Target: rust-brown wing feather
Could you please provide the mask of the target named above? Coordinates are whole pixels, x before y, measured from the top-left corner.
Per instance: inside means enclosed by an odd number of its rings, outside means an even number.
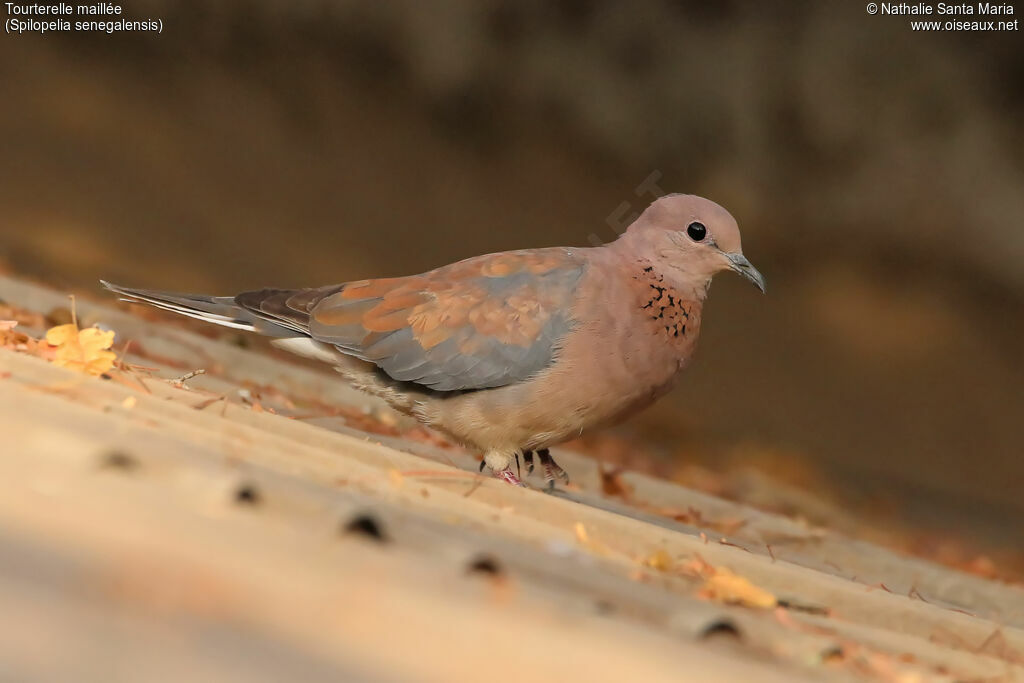
[[[395,380],[413,382],[442,392],[496,387],[525,379],[551,363],[561,340],[574,324],[570,314],[577,284],[584,269],[584,259],[573,250],[559,248],[500,253],[468,259],[418,276],[357,281],[316,290],[266,290],[238,295],[237,304],[268,320],[337,347],[341,351],[372,362]]]

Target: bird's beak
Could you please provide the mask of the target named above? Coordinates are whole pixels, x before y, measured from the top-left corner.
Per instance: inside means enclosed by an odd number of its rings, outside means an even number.
[[[750,262],[742,253],[728,253],[726,256],[730,263],[731,269],[744,277],[754,284],[762,293],[766,293],[766,282],[764,277]]]

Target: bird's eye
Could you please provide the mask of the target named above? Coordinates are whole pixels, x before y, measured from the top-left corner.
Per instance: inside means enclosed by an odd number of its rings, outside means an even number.
[[[706,227],[701,222],[694,222],[688,225],[686,232],[688,236],[693,240],[697,242],[702,241],[705,237],[707,233]]]

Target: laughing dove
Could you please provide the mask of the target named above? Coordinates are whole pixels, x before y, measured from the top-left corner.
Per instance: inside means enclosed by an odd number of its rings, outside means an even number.
[[[741,253],[740,233],[735,219],[720,205],[693,195],[668,195],[652,203],[618,240],[600,247],[520,250],[473,257],[420,275],[357,281],[308,289],[266,289],[225,297],[179,294],[102,284],[127,300],[138,301],[217,324],[272,336],[277,346],[330,363],[355,386],[483,454],[483,465],[505,482],[521,484],[511,465],[521,453],[532,471],[532,454],[536,452],[548,483],[566,474],[551,458],[548,448],[588,430],[614,423],[646,407],[669,390],[694,351],[711,276],[722,270],[736,271],[764,291],[765,279]]]

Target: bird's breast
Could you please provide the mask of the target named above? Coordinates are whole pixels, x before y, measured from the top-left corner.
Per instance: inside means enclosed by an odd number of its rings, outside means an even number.
[[[690,300],[651,272],[640,270],[637,278],[623,279],[620,271],[590,269],[578,289],[580,293],[571,312],[573,330],[561,341],[552,365],[527,380],[494,389],[468,393],[431,404],[426,421],[479,448],[538,448],[552,445],[588,430],[617,422],[643,409],[669,390],[692,352],[700,326],[701,302]]]
[[[592,281],[587,298],[581,300],[576,312],[579,326],[566,342],[551,375],[572,388],[578,413],[587,417],[587,422],[603,423],[618,420],[642,409],[671,389],[678,374],[692,355],[700,328],[701,302],[685,295],[651,269],[641,264],[634,276],[626,280],[612,276]]]
[[[634,321],[642,343],[647,343],[652,348],[658,347],[675,362],[677,370],[685,365],[693,351],[700,329],[702,302],[674,287],[653,266],[640,263],[629,284],[631,295],[627,297],[628,317]]]

